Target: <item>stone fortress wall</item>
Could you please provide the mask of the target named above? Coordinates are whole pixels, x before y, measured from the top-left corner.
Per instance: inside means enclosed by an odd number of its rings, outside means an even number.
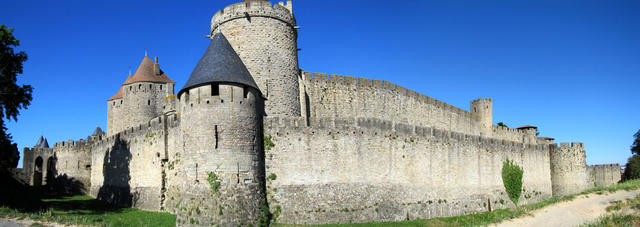
[[[553,146],[550,152],[551,162],[551,178],[553,186],[553,196],[559,196],[577,193],[589,188],[586,165],[586,154],[583,143],[574,142],[572,143],[560,143],[560,146]]]
[[[164,184],[163,165],[167,158],[166,125],[171,117],[160,116],[146,123],[125,130],[96,142],[92,146],[90,195],[99,199],[122,205],[151,210],[158,210],[162,208]]]
[[[304,118],[266,118],[265,123],[265,137],[270,138],[275,145],[266,151],[267,191],[270,208],[281,211],[277,222],[298,224],[341,223],[374,221],[390,221],[458,215],[487,210],[489,205],[495,209],[514,206],[505,193],[501,178],[501,169],[503,161],[508,158],[524,168],[524,189],[520,203],[524,204],[549,198],[552,193],[548,145],[533,145],[454,132],[431,127],[417,126],[373,118],[349,118],[335,119],[311,118],[308,127]]]
[[[122,86],[123,98],[108,101],[107,135],[92,136],[86,140],[59,142],[52,148],[25,148],[23,171],[33,185],[46,184],[46,176],[61,176],[81,183],[85,191],[96,198],[121,205],[156,211],[165,210],[178,215],[178,225],[252,224],[266,201],[277,223],[338,223],[376,221],[389,221],[457,215],[514,206],[507,196],[501,181],[501,165],[508,157],[524,169],[523,190],[520,205],[580,191],[589,187],[611,185],[619,180],[619,165],[586,166],[584,145],[580,143],[553,144],[553,139],[536,136],[536,129],[531,127],[513,129],[492,125],[492,100],[487,98],[472,100],[468,111],[386,81],[309,72],[298,70],[296,25],[290,2],[273,5],[267,1],[250,1],[231,5],[216,13],[212,19],[212,32],[220,28],[255,79],[263,96],[267,98],[264,103],[255,90],[224,84],[211,84],[192,88],[178,96],[169,84],[137,82]]]
[[[535,130],[521,130],[495,126],[491,126],[492,111],[490,99],[478,99],[471,102],[471,111],[467,111],[433,98],[390,82],[356,77],[302,71],[302,98],[305,111],[303,115],[312,118],[377,118],[419,126],[426,126],[473,135],[481,135],[531,144],[535,144],[536,139]],[[487,105],[488,110],[478,110],[482,104]]]
[[[590,187],[594,186],[599,187],[607,186],[619,182],[621,179],[621,169],[619,164],[605,164],[601,165],[593,165],[587,166],[587,175],[589,178],[588,182]]]

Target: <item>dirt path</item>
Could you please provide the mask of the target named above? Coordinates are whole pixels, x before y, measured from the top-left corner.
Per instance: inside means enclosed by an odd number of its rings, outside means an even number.
[[[640,194],[640,190],[620,191],[613,193],[599,195],[595,194],[583,195],[579,196],[573,200],[552,205],[533,212],[532,215],[514,219],[491,226],[510,227],[541,226],[578,226],[584,223],[592,221],[596,219],[600,216],[606,213],[606,208],[612,201],[623,200],[635,197]]]
[[[25,219],[21,220],[15,219],[0,218],[0,227],[26,227],[33,226],[54,227],[63,227],[63,225],[52,223],[48,223],[36,222],[31,220]]]

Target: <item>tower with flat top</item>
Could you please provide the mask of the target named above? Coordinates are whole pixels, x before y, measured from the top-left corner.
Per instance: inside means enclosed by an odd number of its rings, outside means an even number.
[[[244,63],[265,97],[265,109],[267,116],[300,116],[300,103],[299,82],[300,72],[298,62],[296,21],[293,14],[291,2],[275,4],[265,0],[245,0],[245,1],[230,5],[219,11],[213,17],[211,23],[211,36],[219,30],[224,33],[229,42]]]

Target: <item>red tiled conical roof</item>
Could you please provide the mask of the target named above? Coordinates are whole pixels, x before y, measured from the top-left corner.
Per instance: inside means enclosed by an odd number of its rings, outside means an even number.
[[[109,101],[122,98],[123,96],[123,86],[121,86],[117,93],[107,100],[108,101]]]
[[[123,86],[126,84],[130,83],[130,82],[132,79],[132,75],[130,74],[126,79],[122,86],[120,88],[117,93],[107,100],[108,101],[109,101],[122,98],[123,96]]]
[[[134,74],[130,80],[125,81],[125,84],[129,84],[137,82],[153,82],[170,83],[175,84],[175,82],[169,78],[165,73],[160,70],[160,75],[156,75],[154,71],[154,64],[152,60],[147,56],[145,56]]]

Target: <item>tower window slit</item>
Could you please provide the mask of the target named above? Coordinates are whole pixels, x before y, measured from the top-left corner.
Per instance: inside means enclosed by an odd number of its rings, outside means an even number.
[[[215,83],[211,85],[211,96],[219,96],[219,84]]]
[[[150,105],[150,100],[148,100],[148,105]]]
[[[243,89],[243,98],[247,98],[248,96],[248,94],[249,90],[247,86],[244,86]]]
[[[218,125],[215,125],[214,128],[215,144],[215,149],[218,149],[218,141],[219,137],[218,130]]]

